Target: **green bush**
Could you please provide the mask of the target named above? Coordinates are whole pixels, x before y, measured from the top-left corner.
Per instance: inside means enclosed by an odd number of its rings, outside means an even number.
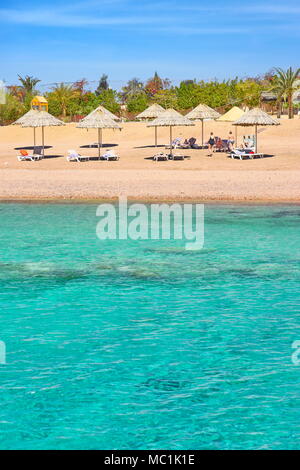
[[[145,110],[148,106],[148,99],[146,95],[144,94],[138,94],[138,95],[130,97],[127,102],[127,109],[129,113],[139,113]]]
[[[111,89],[106,89],[108,90],[104,90],[98,95],[97,99],[98,105],[102,105],[103,106],[111,112],[116,113],[120,111],[120,105],[117,101],[117,93],[116,91]]]
[[[20,102],[17,98],[9,94],[6,94],[6,103],[1,105],[0,106],[0,121],[1,125],[9,124],[13,122],[23,115],[25,112],[25,108],[24,104]]]

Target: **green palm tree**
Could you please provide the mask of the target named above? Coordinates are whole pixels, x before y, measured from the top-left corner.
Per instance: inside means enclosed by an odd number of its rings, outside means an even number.
[[[53,98],[56,99],[61,109],[62,115],[65,118],[67,114],[67,109],[70,102],[78,93],[79,92],[75,90],[72,85],[66,85],[63,83],[61,83],[56,85],[56,86],[52,88],[53,92]]]
[[[274,83],[271,89],[273,91],[276,93],[277,97],[278,106],[281,106],[282,99],[288,102],[288,113],[289,119],[293,119],[293,96],[294,92],[300,89],[299,74],[300,76],[300,68],[294,71],[293,72],[292,66],[285,71],[279,67],[275,69],[277,75],[275,76]]]
[[[26,75],[24,78],[19,75],[18,76],[19,81],[22,83],[22,86],[26,92],[26,93],[33,94],[35,86],[41,81],[37,78],[35,78],[31,76]]]

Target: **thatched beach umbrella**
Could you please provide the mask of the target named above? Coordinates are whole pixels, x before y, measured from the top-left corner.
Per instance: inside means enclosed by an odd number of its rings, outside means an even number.
[[[245,112],[236,106],[235,106],[232,108],[227,112],[223,115],[218,118],[217,121],[224,122],[235,122],[245,114]],[[235,128],[235,141],[237,144],[237,125]]]
[[[123,129],[117,123],[108,116],[108,114],[101,110],[95,110],[93,113],[87,116],[78,123],[76,127],[80,128],[93,129],[98,129],[98,153],[99,159],[101,154],[102,138],[102,129]]]
[[[215,110],[207,105],[205,104],[201,105],[208,110],[211,114],[213,116],[212,119],[216,119],[220,117],[220,113]]]
[[[149,120],[157,118],[160,114],[162,114],[165,110],[163,107],[158,104],[155,103],[147,108],[142,112],[136,116],[136,119],[141,120]],[[155,147],[157,147],[157,126],[155,126]]]
[[[168,109],[162,113],[153,121],[146,126],[151,127],[166,126],[170,127],[170,152],[172,156],[172,127],[175,126],[191,126],[195,125],[190,120],[173,109]]]
[[[114,121],[121,121],[121,118],[120,118],[105,108],[104,106],[100,105],[98,107],[86,116],[87,117],[92,115],[98,111],[102,111],[103,112],[108,116]]]
[[[21,125],[25,122],[26,124],[26,120],[31,116],[34,115],[34,114],[39,111],[32,109],[31,109],[27,112],[16,121],[12,124],[15,125]],[[34,132],[34,146],[36,146],[36,129],[35,127],[33,128]]]
[[[165,109],[161,106],[158,104],[154,103],[154,104],[145,109],[145,110],[136,116],[136,119],[142,120],[145,119],[154,119],[160,115],[161,113],[165,111]]]
[[[198,106],[191,111],[186,115],[187,118],[193,120],[201,120],[202,126],[202,146],[203,148],[204,140],[204,119],[216,119],[220,117],[220,114],[208,106],[207,105],[199,104]]]
[[[34,110],[34,112],[29,112],[21,118],[22,120],[21,127],[31,127],[35,128],[40,127],[42,128],[42,140],[43,156],[44,154],[44,127],[55,126],[61,126],[66,124],[49,113],[45,111]]]
[[[257,154],[257,147],[258,149],[257,140],[257,134],[258,134],[257,130],[258,126],[279,125],[280,123],[275,119],[270,116],[265,112],[258,108],[254,108],[246,113],[236,121],[232,125],[239,126],[255,126],[255,151]]]

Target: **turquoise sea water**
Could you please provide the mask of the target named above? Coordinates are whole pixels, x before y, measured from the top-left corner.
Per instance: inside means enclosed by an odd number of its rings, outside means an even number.
[[[7,365],[0,365],[0,449],[296,449],[300,447],[300,367],[291,363],[292,342],[300,339],[299,316],[299,291],[300,271],[299,232],[300,208],[295,206],[269,207],[205,206],[205,246],[200,252],[185,251],[183,241],[101,241],[96,238],[96,205],[58,205],[0,204],[0,338],[7,346]]]

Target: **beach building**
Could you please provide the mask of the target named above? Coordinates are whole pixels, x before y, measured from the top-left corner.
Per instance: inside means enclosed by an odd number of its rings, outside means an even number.
[[[31,104],[31,108],[34,110],[44,111],[48,112],[48,101],[42,96],[36,96],[32,99]]]

